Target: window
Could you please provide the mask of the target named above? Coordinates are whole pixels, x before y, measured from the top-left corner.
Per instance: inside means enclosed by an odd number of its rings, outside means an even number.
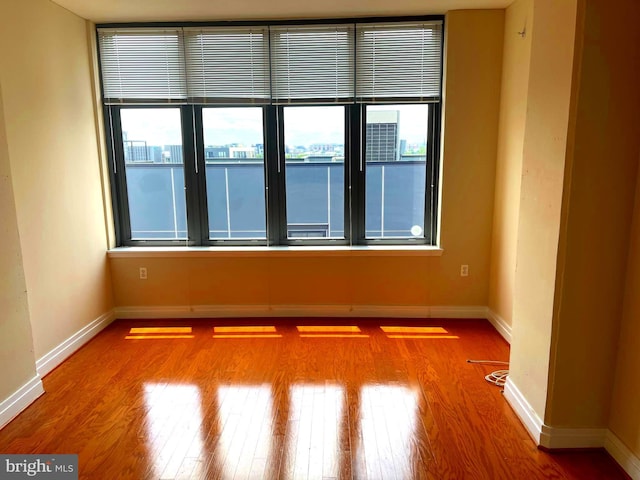
[[[124,156],[124,165],[126,180],[130,235],[133,240],[150,240],[187,239],[184,171],[180,108],[153,109],[131,108],[120,111]]]
[[[345,165],[344,148],[345,126],[345,110],[343,106],[315,106],[311,107],[289,106],[284,108],[285,172],[286,196],[287,239],[316,238],[345,239]]]
[[[372,20],[244,25],[238,23],[204,26],[101,26],[97,29],[117,240],[118,245],[313,245],[433,244],[436,239],[442,58],[442,17],[432,17],[390,22]]]
[[[262,109],[258,107],[236,107],[232,108],[203,108],[202,113],[203,135],[205,152],[216,153],[216,155],[205,156],[205,182],[207,190],[208,221],[209,239],[245,239],[249,240],[266,239],[266,221],[264,163],[264,152],[261,147],[264,143]]]
[[[427,166],[427,130],[422,127],[429,122],[429,104],[400,105],[367,105],[366,110],[366,149],[365,153],[366,169],[366,213],[365,222],[366,238],[375,239],[423,237],[425,229],[425,209]]]

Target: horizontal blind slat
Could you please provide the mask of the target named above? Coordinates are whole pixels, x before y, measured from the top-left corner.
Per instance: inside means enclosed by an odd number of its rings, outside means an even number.
[[[442,40],[442,21],[434,21],[415,24],[400,24],[396,23],[380,24],[358,24],[356,28],[357,62],[356,66],[357,72],[356,96],[358,101],[373,101],[388,98],[426,98],[439,97],[441,88]]]
[[[223,28],[217,27],[194,29],[185,29],[186,70],[188,79],[188,97],[203,99],[210,103],[252,99],[268,99],[270,95],[268,47],[268,27],[253,27]]]
[[[272,94],[274,103],[287,103],[293,100],[308,100],[344,103],[345,99],[354,99],[354,29],[352,25],[302,25],[300,26],[272,27],[270,32],[271,38],[271,64]]]
[[[407,23],[271,26],[211,27],[181,27],[99,28],[98,32],[104,97],[108,103],[142,102],[245,103],[286,103],[297,102],[342,103],[351,101],[384,102],[390,99],[416,99],[427,102],[440,97],[442,66],[442,21]]]
[[[128,99],[186,100],[186,74],[184,68],[182,31],[178,28],[158,29],[142,28],[140,29],[98,29],[98,36],[104,96],[112,101],[123,101]]]

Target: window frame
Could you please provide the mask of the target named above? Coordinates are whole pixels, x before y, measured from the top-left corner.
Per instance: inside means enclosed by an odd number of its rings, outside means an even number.
[[[285,146],[284,130],[285,130],[284,108],[289,107],[293,108],[308,107],[340,106],[344,107],[344,144],[345,156],[343,164],[344,174],[343,192],[344,198],[344,238],[330,238],[312,237],[308,239],[300,238],[288,238],[288,225],[286,207],[286,148],[279,148],[277,156],[276,165],[272,165],[272,170],[276,170],[278,177],[278,188],[281,200],[278,204],[280,222],[278,226],[279,237],[274,245],[291,246],[342,246],[351,244],[351,236],[349,200],[349,188],[350,184],[349,175],[351,159],[348,154],[350,141],[348,126],[350,119],[350,105],[327,103],[315,103],[305,104],[293,103],[289,105],[276,105],[279,135],[278,146]]]
[[[437,102],[422,102],[418,103],[404,102],[404,104],[411,105],[416,104],[429,105],[426,132],[427,143],[426,148],[426,158],[424,222],[424,232],[422,237],[406,237],[372,238],[366,237],[366,172],[367,166],[366,151],[359,152],[363,170],[360,172],[359,164],[355,166],[353,175],[358,175],[360,179],[357,186],[362,189],[359,200],[360,204],[358,219],[358,227],[355,244],[372,246],[381,245],[435,245],[437,237],[437,222],[440,138],[440,133],[441,101]],[[362,109],[360,113],[362,120],[358,127],[363,140],[360,144],[363,150],[366,150],[366,110],[368,106],[379,105],[381,103],[362,103],[357,105]],[[385,104],[398,104],[398,102],[385,102]]]
[[[269,244],[268,201],[267,194],[268,190],[267,175],[269,168],[267,164],[267,147],[268,137],[266,133],[267,119],[266,105],[253,105],[244,103],[237,105],[193,105],[193,117],[195,152],[197,159],[198,171],[193,173],[197,184],[199,208],[198,213],[199,217],[198,246],[264,246]],[[264,239],[210,239],[209,219],[206,178],[206,165],[203,120],[203,110],[206,108],[262,108],[263,142],[265,152],[263,160],[263,171],[265,187],[265,224],[266,230]]]
[[[97,56],[104,121],[116,246],[156,246],[160,247],[191,246],[209,247],[230,246],[396,246],[437,246],[439,218],[438,214],[441,130],[443,105],[442,84],[444,65],[444,45],[445,19],[443,15],[297,20],[235,22],[194,22],[108,23],[96,25],[96,38],[99,28],[176,27],[231,27],[348,24],[442,21],[440,92],[436,99],[409,101],[405,98],[400,99],[386,98],[380,103],[365,100],[342,103],[323,102],[259,103],[196,104],[188,103],[130,103],[106,104],[104,97],[99,51]],[[425,192],[424,232],[422,237],[367,238],[365,230],[365,212],[366,164],[365,152],[366,132],[366,107],[382,103],[428,104]],[[343,105],[345,114],[344,171],[344,239],[317,238],[305,239],[289,239],[286,210],[286,173],[284,139],[284,106],[309,106]],[[263,111],[265,211],[266,239],[209,239],[206,180],[206,164],[202,114],[203,108],[260,107]],[[135,240],[131,238],[130,214],[122,136],[121,110],[133,108],[179,108],[181,117],[187,234],[187,239],[163,240]]]
[[[126,104],[128,105],[103,105],[104,123],[110,127],[106,129],[107,151],[109,158],[109,168],[116,239],[117,246],[196,246],[200,245],[198,238],[200,226],[196,219],[200,214],[200,203],[198,189],[198,183],[193,169],[188,168],[188,162],[194,159],[193,150],[194,146],[190,140],[193,136],[193,124],[189,122],[191,118],[192,106],[188,105]],[[153,239],[145,240],[132,238],[128,190],[121,118],[121,109],[179,109],[183,154],[182,164],[184,173],[187,239]]]

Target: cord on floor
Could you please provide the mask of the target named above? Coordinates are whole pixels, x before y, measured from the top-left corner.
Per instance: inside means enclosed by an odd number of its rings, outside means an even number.
[[[509,373],[509,369],[503,369],[501,370],[497,370],[485,376],[485,380],[497,386],[502,387],[504,386]],[[509,365],[509,362],[498,361],[490,360],[467,360],[467,363],[483,364],[494,365]]]

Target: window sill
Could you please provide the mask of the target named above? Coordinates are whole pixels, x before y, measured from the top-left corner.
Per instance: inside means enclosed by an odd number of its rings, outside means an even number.
[[[444,250],[440,247],[419,245],[414,246],[382,245],[380,246],[315,246],[249,247],[245,246],[241,247],[120,247],[112,249],[107,252],[109,258],[192,258],[215,257],[315,257],[338,256],[365,256],[388,257],[408,256],[412,257],[435,256],[441,256]]]

